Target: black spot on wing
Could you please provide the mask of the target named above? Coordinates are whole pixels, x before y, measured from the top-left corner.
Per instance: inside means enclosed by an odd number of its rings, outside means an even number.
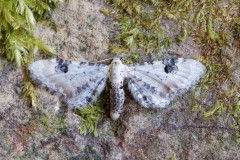
[[[173,69],[174,68],[170,65],[166,65],[164,68],[164,71],[167,73],[171,73]]]
[[[71,61],[68,60],[58,59],[57,60],[58,65],[55,67],[55,71],[58,73],[67,73],[69,70],[68,66],[71,64]]]
[[[165,65],[164,69],[165,73],[168,73],[166,74],[171,73],[176,73],[176,72],[178,69],[176,65],[174,65],[178,62],[178,58],[170,58],[168,59],[164,59],[163,62],[164,66]]]
[[[64,73],[67,73],[68,71],[68,66],[65,64],[64,64],[60,66],[60,70]]]
[[[179,69],[178,68],[177,66],[168,64],[168,66],[167,64],[164,68],[164,70],[167,74],[170,73],[177,73],[175,72]]]

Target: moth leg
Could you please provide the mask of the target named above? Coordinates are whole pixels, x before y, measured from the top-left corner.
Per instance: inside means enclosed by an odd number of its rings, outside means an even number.
[[[96,62],[99,63],[105,62],[105,63],[109,61],[113,61],[111,60],[114,58],[109,58],[102,60]],[[110,63],[111,62],[109,62],[109,63]]]

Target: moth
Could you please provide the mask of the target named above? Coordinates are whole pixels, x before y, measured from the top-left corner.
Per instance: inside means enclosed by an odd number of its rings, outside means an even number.
[[[60,59],[40,60],[33,63],[29,66],[29,69],[31,78],[50,90],[54,94],[58,95],[64,100],[67,105],[73,108],[79,108],[84,107],[96,101],[98,97],[102,92],[109,81],[110,85],[110,115],[113,120],[117,120],[122,112],[123,110],[125,96],[124,89],[124,84],[127,84],[129,90],[139,105],[146,108],[164,108],[177,96],[181,95],[193,85],[197,83],[204,74],[206,70],[205,66],[201,63],[193,59],[175,58],[170,58],[159,61],[150,61],[127,65],[123,64],[119,57],[114,57],[110,65],[88,62],[80,62]]]

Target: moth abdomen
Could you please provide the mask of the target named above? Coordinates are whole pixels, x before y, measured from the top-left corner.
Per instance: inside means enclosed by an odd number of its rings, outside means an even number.
[[[110,114],[112,119],[116,120],[117,119],[118,119],[123,109],[124,101],[125,94],[123,89],[117,88],[112,88],[110,91],[110,102],[111,112]]]
[[[109,80],[111,85],[110,96],[110,100],[111,112],[110,114],[112,119],[116,120],[117,119],[118,119],[123,109],[124,101],[124,97],[123,82],[125,78],[124,73],[125,71],[126,73],[125,66],[118,58],[114,58],[114,59],[110,66],[109,76]]]

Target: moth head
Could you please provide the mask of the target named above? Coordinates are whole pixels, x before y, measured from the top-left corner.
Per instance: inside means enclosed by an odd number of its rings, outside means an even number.
[[[121,58],[119,57],[114,57],[112,63],[115,64],[122,64]]]

